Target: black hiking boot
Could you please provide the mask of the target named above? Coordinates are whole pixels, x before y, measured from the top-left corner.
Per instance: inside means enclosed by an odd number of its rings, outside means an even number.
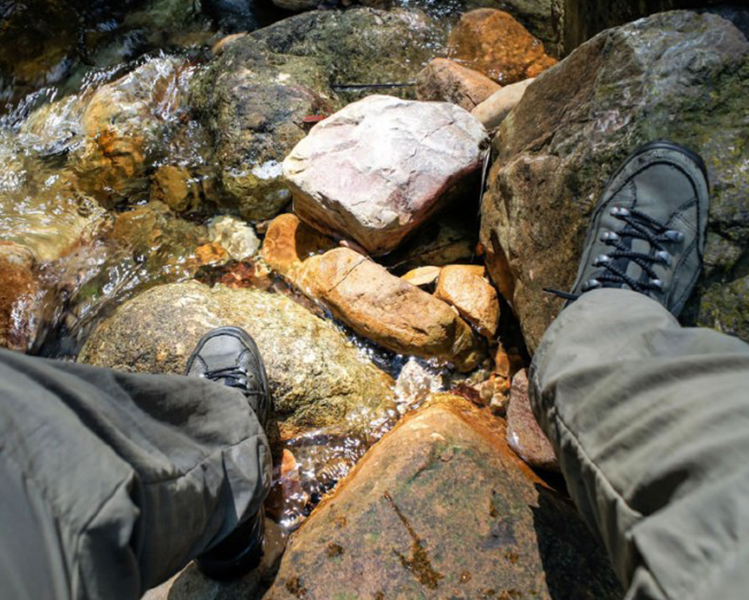
[[[674,143],[661,141],[644,145],[629,156],[608,183],[596,208],[587,234],[577,278],[570,293],[552,292],[571,301],[589,291],[602,288],[629,289],[646,295],[659,302],[677,317],[692,291],[701,271],[708,212],[708,182],[705,164],[697,154]]]
[[[205,378],[239,390],[244,394],[258,418],[262,427],[266,428],[271,409],[271,402],[266,372],[258,349],[252,338],[244,330],[234,327],[221,327],[210,332],[201,339],[188,361],[185,375]],[[218,544],[197,558],[196,562],[201,571],[210,578],[222,580],[240,577],[258,566],[263,554],[264,526],[264,511],[262,507],[257,513],[243,522],[230,534]]]

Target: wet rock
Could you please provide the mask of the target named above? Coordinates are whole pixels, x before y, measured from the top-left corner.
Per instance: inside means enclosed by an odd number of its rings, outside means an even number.
[[[160,167],[154,174],[151,189],[150,199],[163,202],[176,212],[181,213],[195,212],[200,207],[201,201],[199,184],[186,168],[168,165]]]
[[[34,340],[38,325],[37,304],[40,292],[40,285],[35,273],[37,258],[30,249],[15,243],[0,241],[0,346],[25,352]]]
[[[339,248],[308,259],[305,267],[311,293],[326,304],[335,316],[343,321],[359,334],[395,352],[427,358],[437,358],[453,363],[460,371],[470,371],[482,360],[484,353],[481,344],[471,329],[450,306],[427,293],[389,273],[386,269],[352,250]]]
[[[221,245],[234,260],[240,261],[256,254],[260,246],[260,242],[251,226],[233,217],[224,216],[212,219],[208,224],[208,234],[211,239]]]
[[[574,280],[589,218],[608,178],[632,150],[642,143],[665,138],[692,148],[705,158],[712,187],[704,280],[685,313],[685,321],[712,326],[730,322],[732,331],[747,331],[746,305],[714,304],[699,317],[703,299],[719,296],[741,277],[749,240],[749,184],[745,172],[749,154],[744,123],[749,120],[749,104],[735,100],[749,93],[749,41],[731,22],[713,15],[679,11],[657,15],[598,35],[536,81],[500,128],[494,143],[499,157],[490,170],[488,191],[483,197],[481,236],[491,277],[518,314],[528,348],[534,351],[544,331],[564,304],[541,291],[545,288],[568,290]]]
[[[491,130],[497,128],[511,111],[521,100],[527,87],[536,79],[531,78],[504,87],[487,98],[472,110],[472,114],[484,125],[487,130]]]
[[[81,188],[106,206],[113,206],[144,190],[148,183],[148,167],[165,151],[164,140],[167,129],[163,114],[174,110],[180,101],[180,93],[174,84],[183,62],[170,58],[158,58],[152,60],[120,79],[96,89],[82,116],[81,125],[83,137],[82,143],[75,147],[70,162]]]
[[[510,400],[507,409],[507,443],[525,463],[535,468],[559,471],[559,466],[551,443],[539,426],[533,413],[528,394],[528,380],[526,371],[522,370],[513,377]]]
[[[451,102],[470,112],[479,104],[501,88],[498,84],[482,74],[466,68],[448,59],[438,58],[432,61],[419,74],[417,78],[417,96],[420,101],[444,101]]]
[[[541,482],[506,446],[503,422],[457,397],[441,394],[422,409],[407,416],[368,453],[331,496],[325,499],[292,537],[276,579],[264,600],[320,600],[334,598],[517,598],[601,600],[621,598],[621,590],[609,566],[605,553],[569,502]]]
[[[321,3],[320,0],[272,0],[275,5],[282,9],[297,12],[314,9]]]
[[[182,373],[188,357],[202,335],[217,326],[230,325],[243,327],[254,337],[263,356],[269,377],[276,413],[286,429],[327,427],[347,431],[363,431],[371,420],[382,417],[393,407],[391,379],[363,358],[339,331],[284,296],[250,289],[209,288],[194,281],[155,287],[120,306],[112,317],[99,324],[80,353],[79,361],[126,371]]]
[[[403,411],[421,403],[434,393],[444,391],[446,383],[446,377],[436,369],[428,367],[423,361],[411,357],[403,366],[396,381],[395,390],[395,395],[399,405],[399,409]]]
[[[433,290],[435,287],[441,271],[441,267],[427,266],[423,267],[419,267],[408,272],[401,277],[405,281],[427,291]]]
[[[257,28],[257,22],[253,13],[251,0],[201,0],[200,5],[204,13],[219,27],[223,30],[229,32],[245,31],[252,30]]]
[[[0,129],[0,161],[3,167],[0,177],[0,212],[4,216],[0,221],[0,240],[14,242],[28,247],[42,260],[54,260],[72,248],[79,240],[82,234],[100,218],[103,212],[95,200],[78,189],[76,178],[69,173],[52,170],[40,160],[34,148],[44,148],[37,137],[26,135],[15,136],[9,129]]]
[[[191,85],[191,100],[216,140],[216,152],[226,204],[238,208],[243,217],[250,220],[272,218],[292,199],[282,177],[281,161],[307,133],[305,118],[329,114],[345,102],[331,86],[335,84],[408,82],[412,80],[421,67],[442,48],[444,32],[422,14],[404,11],[384,12],[371,9],[357,9],[344,11],[312,11],[289,18],[232,41],[211,64]]]
[[[535,77],[558,61],[546,54],[542,43],[534,37],[508,13],[493,9],[480,9],[464,14],[450,35],[448,53],[449,58],[467,67],[485,74],[502,85],[508,85],[530,77]]]
[[[295,211],[300,218],[325,232],[352,239],[373,254],[382,254],[394,249],[400,242],[449,201],[457,186],[477,169],[482,159],[481,147],[486,134],[484,128],[464,110],[451,104],[406,101],[387,96],[371,96],[345,108],[315,126],[308,137],[298,144],[284,162],[284,174],[293,192]]]
[[[442,268],[435,293],[436,297],[455,307],[461,315],[470,323],[477,327],[481,334],[490,339],[494,336],[498,325],[500,313],[496,290],[485,278],[485,270],[484,266],[466,265],[451,265]]]

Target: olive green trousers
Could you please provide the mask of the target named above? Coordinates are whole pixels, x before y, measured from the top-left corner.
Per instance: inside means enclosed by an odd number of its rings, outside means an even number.
[[[749,344],[709,329],[683,328],[660,304],[635,292],[606,289],[587,293],[563,311],[542,339],[531,368],[531,398],[537,417],[555,447],[571,495],[592,528],[600,534],[630,600],[744,600],[749,598]]]
[[[0,600],[136,600],[149,588],[161,582],[230,533],[242,521],[260,508],[271,481],[270,451],[266,437],[246,398],[239,391],[206,380],[169,375],[128,374],[94,367],[40,359],[0,349]]]

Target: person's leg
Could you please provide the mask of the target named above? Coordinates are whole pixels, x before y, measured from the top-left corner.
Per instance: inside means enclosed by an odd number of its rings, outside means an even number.
[[[110,370],[44,360],[0,350],[0,470],[14,486],[13,493],[5,493],[0,520],[0,574],[15,573],[9,581],[0,576],[0,597],[21,598],[24,584],[35,590],[55,589],[54,597],[89,598],[134,599],[222,540],[244,520],[257,513],[271,483],[270,450],[261,425],[242,392],[204,379],[119,373]]]
[[[749,459],[749,346],[739,340],[707,329],[681,328],[676,319],[657,302],[633,291],[604,289],[588,292],[564,311],[548,331],[536,353],[531,372],[531,396],[538,419],[555,446],[570,494],[595,531],[599,531],[622,581],[629,587],[627,598],[712,599],[745,599],[749,584]]]

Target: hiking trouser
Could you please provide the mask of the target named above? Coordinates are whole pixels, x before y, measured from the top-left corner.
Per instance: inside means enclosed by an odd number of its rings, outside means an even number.
[[[537,417],[555,447],[571,495],[592,528],[600,533],[617,573],[627,589],[626,599],[713,600],[744,600],[749,597],[749,346],[737,339],[707,329],[683,328],[661,305],[643,295],[628,291],[606,289],[589,292],[564,310],[542,339],[531,369],[531,397]]]
[[[269,442],[242,392],[206,380],[169,375],[132,374],[30,357],[0,349],[0,595],[3,600],[76,600],[81,599],[136,600],[149,588],[167,579],[191,560],[215,544],[259,509],[271,482]]]

